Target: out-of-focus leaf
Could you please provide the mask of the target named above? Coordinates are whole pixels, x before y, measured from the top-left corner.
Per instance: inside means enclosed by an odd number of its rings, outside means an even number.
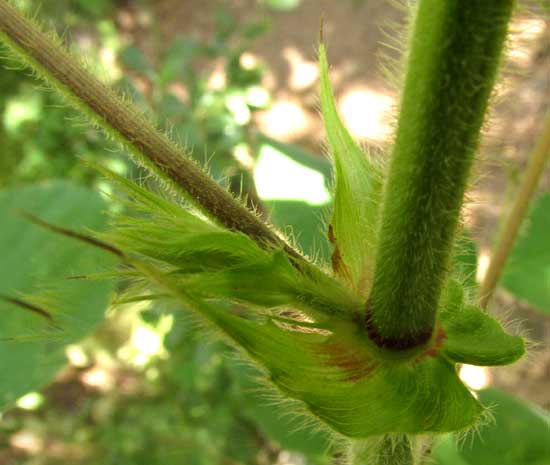
[[[64,346],[79,340],[94,328],[102,319],[108,304],[112,285],[106,281],[66,280],[71,276],[98,271],[113,264],[113,259],[103,251],[53,233],[33,224],[14,211],[19,209],[61,226],[81,231],[87,229],[102,230],[107,222],[102,211],[107,207],[97,193],[62,182],[57,182],[43,186],[32,186],[0,192],[0,293],[4,296],[27,299],[31,296],[42,296],[45,305],[53,314],[58,329],[41,316],[4,301],[0,301],[0,369],[3,374],[0,378],[0,409],[6,406],[27,392],[44,386],[65,363]],[[46,286],[50,288],[47,293],[43,290]]]
[[[86,0],[79,0],[76,2],[78,6],[84,13],[93,17],[98,17],[107,14],[113,6],[113,2],[110,0],[92,0],[94,1]]]
[[[141,74],[149,78],[154,77],[154,72],[152,68],[147,59],[143,53],[138,47],[132,46],[128,46],[120,52],[119,58],[124,66],[131,70]]]
[[[333,244],[332,264],[336,275],[363,296],[367,295],[372,283],[377,237],[380,198],[382,189],[382,178],[380,168],[355,142],[339,118],[328,74],[328,64],[324,45],[321,44],[319,51],[320,71],[320,94],[321,106],[328,143],[334,165],[334,176],[335,182],[334,205],[328,237]]]
[[[448,434],[441,437],[433,451],[433,465],[471,465],[463,459],[457,448],[456,443],[452,434]]]
[[[471,439],[464,442],[458,449],[450,437],[446,437],[436,448],[434,455],[438,465],[550,465],[549,418],[547,414],[524,402],[497,389],[485,389],[478,392],[479,400],[487,407],[492,407],[494,422],[482,427]]]
[[[247,365],[233,363],[229,363],[229,367],[234,374],[239,387],[239,391],[243,393],[243,414],[252,421],[258,424],[263,433],[276,442],[284,449],[301,453],[314,460],[315,465],[330,464],[330,456],[327,452],[331,437],[317,428],[308,427],[303,418],[295,415],[289,415],[289,409],[293,410],[291,406],[266,399],[265,387],[256,381],[257,371]]]
[[[539,198],[534,204],[528,216],[525,220],[521,231],[506,265],[501,282],[504,287],[521,298],[526,300],[546,313],[550,313],[550,193]]]
[[[493,406],[494,423],[481,428],[478,434],[474,436],[471,447],[466,443],[461,450],[461,454],[466,461],[472,465],[550,465],[550,424],[548,415],[537,408],[499,390],[493,389],[486,389],[478,392],[479,400],[486,406]]]
[[[190,74],[195,74],[191,67],[191,62],[196,55],[200,52],[200,44],[196,41],[192,39],[176,39],[170,46],[166,53],[161,67],[159,73],[160,84],[165,85],[179,78],[184,78],[185,82]]]
[[[246,39],[251,40],[258,38],[270,30],[271,23],[266,19],[244,25],[241,32]]]
[[[292,236],[301,249],[307,254],[317,257],[325,262],[329,257],[329,245],[328,241],[323,233],[324,221],[323,222],[324,207],[313,206],[305,202],[297,201],[271,200],[264,203],[269,207],[271,219],[274,225],[287,234],[291,232]]]

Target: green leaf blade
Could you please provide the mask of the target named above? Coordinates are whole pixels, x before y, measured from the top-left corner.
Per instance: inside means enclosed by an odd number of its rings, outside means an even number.
[[[16,297],[28,301],[27,295],[36,295],[38,286],[49,290],[40,297],[33,297],[31,302],[52,312],[56,328],[41,317],[5,301],[0,302],[0,370],[11,375],[0,377],[0,409],[9,405],[26,392],[43,387],[65,363],[64,347],[81,339],[101,321],[109,302],[112,285],[109,281],[93,282],[86,280],[66,280],[69,276],[90,273],[112,266],[115,260],[104,252],[64,237],[58,236],[33,224],[13,211],[17,209],[38,215],[44,219],[76,230],[91,229],[101,230],[107,225],[103,211],[106,206],[98,194],[63,182],[54,182],[43,186],[32,186],[0,192],[0,253],[2,264],[0,268],[0,293],[7,297]]]
[[[545,194],[534,203],[522,229],[505,267],[501,282],[504,287],[519,297],[526,300],[546,314],[550,314],[550,194]]]

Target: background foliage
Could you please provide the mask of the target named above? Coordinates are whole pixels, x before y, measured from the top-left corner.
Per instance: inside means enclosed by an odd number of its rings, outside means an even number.
[[[337,464],[325,434],[307,429],[254,380],[254,372],[223,344],[208,342],[190,318],[173,309],[133,302],[108,308],[109,282],[66,281],[67,277],[108,268],[109,257],[38,228],[13,212],[16,207],[69,227],[101,229],[105,221],[104,210],[123,207],[98,191],[110,194],[111,186],[80,161],[84,158],[107,166],[117,172],[138,179],[144,174],[97,133],[69,114],[54,94],[36,91],[36,83],[22,71],[0,72],[0,187],[1,294],[31,294],[46,306],[57,294],[70,295],[72,306],[58,309],[67,325],[62,333],[35,315],[21,311],[7,302],[0,302],[0,368],[0,403],[10,406],[0,418],[0,464],[36,465],[65,464],[292,464]],[[255,114],[271,105],[274,98],[264,84],[269,64],[247,64],[244,57],[269,30],[273,16],[292,11],[301,1],[259,1],[261,16],[244,21],[231,15],[229,2],[220,2],[210,37],[178,37],[151,53],[127,40],[112,19],[124,3],[111,0],[45,2],[39,15],[62,31],[67,26],[84,47],[91,67],[98,70],[116,64],[107,75],[112,84],[135,100],[168,131],[191,148],[199,162],[207,160],[211,174],[256,205],[262,191],[250,166],[271,160],[282,163],[290,181],[293,172],[320,180],[316,188],[326,193],[331,166],[324,159],[297,146],[272,139],[257,130]],[[439,465],[518,464],[541,465],[550,463],[547,436],[548,417],[541,409],[491,387],[477,393],[486,405],[494,405],[495,422],[457,450],[453,436],[443,438],[434,451]],[[541,196],[532,209],[502,281],[503,287],[541,311],[550,312],[549,196]],[[304,250],[327,258],[329,249],[319,233],[326,212],[321,203],[290,195],[282,199],[264,198],[263,209],[281,229],[292,233]],[[466,238],[460,259],[474,286],[476,245]],[[221,63],[224,85],[212,86],[208,63]],[[20,1],[20,5],[35,8],[34,2]],[[138,8],[147,13],[147,4],[138,2]],[[53,381],[44,387],[46,377]]]

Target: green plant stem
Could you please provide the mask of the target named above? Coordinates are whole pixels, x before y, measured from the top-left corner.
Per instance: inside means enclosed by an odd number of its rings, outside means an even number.
[[[54,35],[43,33],[35,23],[27,18],[5,0],[0,0],[0,37],[27,65],[50,85],[60,91],[70,103],[83,112],[94,122],[117,140],[127,146],[138,161],[153,171],[165,182],[186,197],[212,218],[229,229],[239,231],[249,236],[259,243],[284,248],[288,254],[295,258],[302,257],[278,236],[273,228],[262,221],[219,185],[188,157],[186,153],[148,121],[135,106],[121,98],[81,66],[75,58],[69,54]]]
[[[350,465],[413,465],[413,457],[411,443],[407,435],[394,435],[388,434],[383,436],[374,438],[357,441],[351,444],[349,453]]]
[[[536,189],[546,163],[550,155],[550,113],[546,117],[542,133],[530,158],[521,186],[515,198],[514,204],[491,257],[490,263],[480,289],[480,307],[486,308],[494,292],[509,254],[515,241],[520,227]]]
[[[486,109],[493,86],[514,0],[487,0],[482,2],[453,0],[421,0],[417,10],[395,143],[385,192],[373,287],[367,306],[366,326],[371,339],[381,347],[398,350],[420,346],[430,340],[435,323],[437,306],[449,266],[452,246],[467,183]]]

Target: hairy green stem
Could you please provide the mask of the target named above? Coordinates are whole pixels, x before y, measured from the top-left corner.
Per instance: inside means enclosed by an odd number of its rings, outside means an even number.
[[[129,148],[138,161],[145,165],[173,188],[181,193],[211,217],[229,229],[242,232],[263,245],[267,244],[284,248],[289,255],[297,259],[300,255],[280,238],[273,229],[245,207],[228,192],[222,188],[188,157],[186,153],[148,121],[135,106],[121,98],[81,66],[76,59],[61,46],[54,35],[43,33],[35,23],[27,18],[5,0],[0,0],[0,37],[21,59],[28,66],[49,84],[61,92],[67,100],[109,134]]]
[[[384,197],[373,287],[367,306],[366,326],[371,339],[380,346],[396,350],[412,348],[426,343],[432,337],[440,294],[448,271],[452,246],[467,183],[486,109],[493,86],[514,0],[463,1],[459,0],[421,0],[417,10],[395,143]]]
[[[546,163],[550,155],[550,114],[547,114],[542,133],[530,158],[521,186],[515,197],[514,204],[491,257],[490,264],[480,289],[480,307],[486,308],[493,294],[502,272],[505,264],[516,238],[523,219],[528,209],[531,200],[534,194]]]
[[[350,445],[349,456],[349,465],[413,465],[413,454],[410,440],[407,435],[396,435],[388,434],[383,436],[364,440],[356,441]]]

